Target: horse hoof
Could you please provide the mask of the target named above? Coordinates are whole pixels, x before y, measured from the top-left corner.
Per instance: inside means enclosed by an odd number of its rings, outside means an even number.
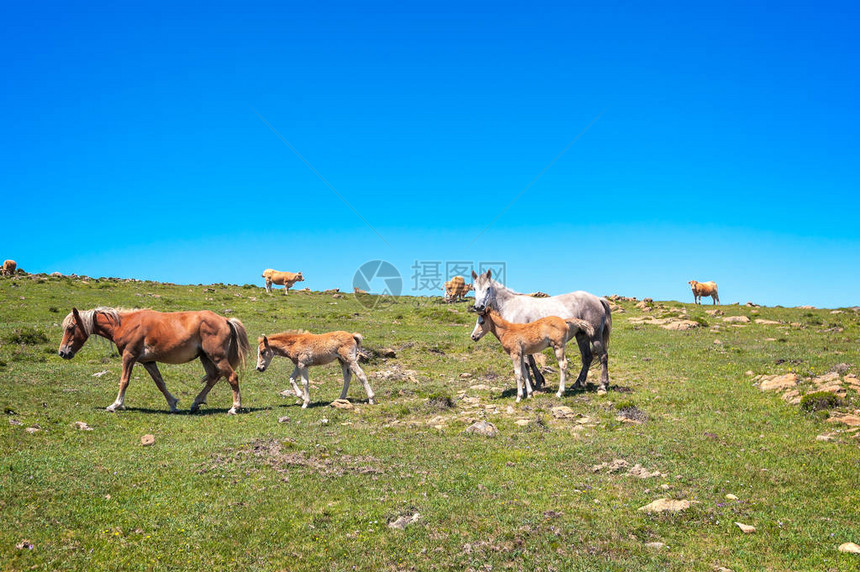
[[[557,398],[562,398],[563,395],[562,392],[557,392],[556,394]]]
[[[373,400],[372,398],[368,400],[369,405],[374,405],[376,404],[374,398]]]
[[[309,402],[303,402],[302,407],[302,409],[306,409],[308,406]]]

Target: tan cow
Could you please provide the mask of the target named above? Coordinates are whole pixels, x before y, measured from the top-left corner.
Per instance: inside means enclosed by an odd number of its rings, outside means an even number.
[[[288,290],[297,282],[305,281],[301,272],[295,273],[278,271],[271,269],[267,269],[262,273],[262,277],[265,279],[266,285],[266,291],[272,294],[272,285],[282,285],[285,287],[284,294],[288,294]]]
[[[461,276],[456,276],[444,283],[445,299],[448,304],[459,299],[465,299],[465,297],[473,288],[472,284],[466,284],[465,279]]]
[[[712,281],[706,282],[699,282],[692,280],[688,282],[694,295],[694,303],[701,304],[701,298],[711,296],[714,305],[720,303],[718,293],[718,288],[716,283]]]
[[[11,276],[15,274],[17,267],[16,261],[8,259],[4,262],[2,271],[4,275]]]

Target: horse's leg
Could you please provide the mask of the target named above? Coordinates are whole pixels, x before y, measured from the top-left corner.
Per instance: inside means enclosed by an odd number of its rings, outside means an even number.
[[[534,375],[535,385],[534,383],[535,388],[540,388],[544,386],[545,380],[536,363],[535,359],[533,355],[527,355],[528,364],[532,371]]]
[[[375,404],[375,395],[364,372],[360,367],[356,357],[349,365],[350,369],[362,383],[363,386],[368,398],[368,404],[373,405]]]
[[[593,356],[591,348],[591,342],[587,335],[583,334],[577,334],[576,339],[581,354],[582,366],[581,370],[573,386],[577,389],[582,389],[585,387],[587,376]]]
[[[229,409],[227,413],[234,416],[241,408],[241,399],[238,375],[235,370],[233,370],[226,356],[225,356],[217,361],[213,360],[218,368],[220,375],[226,378],[231,387],[233,395],[233,401],[231,409]]]
[[[177,411],[176,405],[179,400],[170,393],[166,387],[166,385],[155,362],[143,363],[144,367],[150,375],[158,388],[164,396],[167,401],[171,413],[176,413]]]
[[[557,393],[557,397],[560,398],[564,395],[566,382],[567,370],[568,365],[564,350],[564,344],[554,348],[556,359],[557,359],[560,371],[560,376],[559,389]]]
[[[525,394],[527,398],[533,398],[533,390],[530,379],[528,375],[528,367],[525,360],[526,355],[521,358],[521,372],[525,373],[524,378]]]
[[[194,400],[190,408],[191,413],[198,411],[200,405],[206,403],[206,398],[209,392],[220,378],[220,374],[217,368],[210,358],[205,353],[200,355],[200,360],[206,373],[204,380],[206,384]]]
[[[114,412],[118,409],[124,409],[124,396],[129,383],[132,369],[135,362],[136,358],[129,353],[124,353],[122,357],[122,370],[118,394],[115,402],[105,409],[109,412]]]
[[[339,399],[344,400],[348,397],[347,396],[348,390],[352,375],[349,364],[345,361],[341,361],[340,364],[342,369],[343,379],[343,386],[341,394]]]
[[[310,401],[309,394],[309,374],[308,367],[301,364],[299,364],[299,368],[302,382],[303,394],[302,398],[303,402],[302,408],[306,409]]]

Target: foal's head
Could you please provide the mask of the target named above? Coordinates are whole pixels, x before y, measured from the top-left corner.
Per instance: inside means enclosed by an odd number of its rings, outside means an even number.
[[[87,340],[92,330],[92,325],[90,321],[89,327],[76,308],[73,308],[72,312],[64,319],[63,324],[64,331],[58,352],[59,356],[65,359],[71,359],[77,353]]]
[[[483,312],[478,315],[475,326],[471,334],[471,339],[476,342],[480,340],[490,329],[491,321],[486,312]]]
[[[256,368],[258,372],[263,372],[266,370],[274,356],[274,351],[269,344],[267,336],[263,336],[258,339],[258,356]]]

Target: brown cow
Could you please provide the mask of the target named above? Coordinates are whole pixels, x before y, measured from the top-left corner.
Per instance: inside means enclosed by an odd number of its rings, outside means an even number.
[[[16,261],[8,259],[4,262],[2,271],[4,275],[11,276],[15,274],[17,267]]]
[[[456,276],[444,283],[445,299],[448,304],[459,299],[465,299],[465,297],[473,288],[472,284],[466,284],[465,279],[461,276]]]
[[[267,269],[262,273],[262,277],[265,278],[266,284],[266,291],[272,294],[272,285],[282,285],[285,287],[284,294],[288,294],[288,290],[297,282],[305,281],[301,272],[295,273],[278,271],[271,269]]]
[[[694,295],[694,303],[701,304],[701,298],[711,296],[714,305],[720,303],[718,293],[718,288],[716,283],[712,281],[706,282],[699,282],[692,280],[688,282]]]

